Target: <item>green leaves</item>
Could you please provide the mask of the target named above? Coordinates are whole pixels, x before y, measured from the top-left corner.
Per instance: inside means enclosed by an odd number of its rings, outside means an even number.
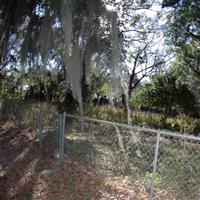
[[[196,102],[194,94],[193,94],[188,85],[181,82],[180,81],[175,75],[171,74],[168,74],[164,75],[160,75],[153,78],[151,82],[145,85],[136,91],[135,98],[134,96],[132,100],[133,106],[150,110],[152,110],[162,112],[166,114],[176,114],[180,112],[194,116],[198,116],[198,112],[195,111],[199,109],[198,108],[195,102]]]
[[[200,1],[192,0],[182,0],[184,1],[176,0],[164,0],[163,3],[163,7],[174,7],[174,9],[170,15],[172,16],[168,19],[171,35],[170,37],[173,42],[175,46],[182,48],[182,45],[191,43],[194,41],[200,40],[200,20],[199,22],[200,14]]]

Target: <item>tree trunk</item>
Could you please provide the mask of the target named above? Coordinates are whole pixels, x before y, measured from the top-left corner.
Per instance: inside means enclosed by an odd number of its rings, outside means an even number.
[[[81,87],[82,95],[83,103],[85,104],[90,102],[90,95],[89,86],[86,81],[86,73],[85,75],[86,68],[84,60],[83,63],[83,73],[81,81]]]
[[[125,106],[127,107],[125,107],[127,115],[127,123],[128,125],[132,125],[131,113],[130,104],[130,95],[129,97],[130,93],[128,91],[128,94],[125,94],[125,99],[126,105]]]

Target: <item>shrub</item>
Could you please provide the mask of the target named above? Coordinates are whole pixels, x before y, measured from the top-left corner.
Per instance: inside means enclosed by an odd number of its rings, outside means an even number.
[[[167,129],[171,131],[183,133],[188,134],[192,134],[197,135],[200,131],[200,119],[197,119],[189,117],[185,115],[181,115],[177,117],[166,117],[165,115],[152,113],[151,112],[137,111],[132,111],[131,117],[132,119],[132,124],[135,125],[142,126],[159,129]],[[95,106],[91,106],[86,109],[85,114],[86,116],[99,119],[122,123],[127,123],[127,113],[122,109],[118,108],[114,108],[110,106],[103,106],[99,107]]]

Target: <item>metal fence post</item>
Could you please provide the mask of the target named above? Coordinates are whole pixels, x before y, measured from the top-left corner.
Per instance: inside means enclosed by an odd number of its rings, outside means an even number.
[[[63,116],[61,113],[60,117],[59,128],[58,132],[59,136],[59,142],[58,146],[59,152],[59,159],[61,156],[61,142],[62,136],[61,138],[62,134],[62,124]]]
[[[61,118],[59,132],[59,151],[60,157],[62,160],[64,153],[64,147],[65,133],[65,124],[66,116],[66,112],[64,112],[62,116],[61,114]]]
[[[153,171],[152,178],[150,184],[150,195],[149,199],[152,200],[153,200],[154,196],[154,191],[155,183],[156,173],[157,167],[158,157],[160,142],[160,133],[157,133],[157,137],[156,142],[155,151],[153,165]]]
[[[42,148],[42,142],[43,136],[42,138],[43,126],[43,114],[41,109],[39,109],[38,114],[38,120],[37,123],[38,123],[37,127],[38,125],[37,130],[38,128],[37,134],[39,142],[40,148]]]

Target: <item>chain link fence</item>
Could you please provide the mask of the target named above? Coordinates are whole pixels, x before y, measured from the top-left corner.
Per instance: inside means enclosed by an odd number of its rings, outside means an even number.
[[[57,151],[61,161],[68,157],[72,160],[86,166],[87,170],[95,169],[103,179],[107,179],[114,180],[117,176],[121,183],[127,178],[134,185],[138,185],[143,189],[144,193],[143,198],[135,196],[131,199],[186,200],[200,200],[200,137],[188,136],[174,133],[134,126],[87,118],[83,118],[71,115],[65,113],[61,115],[52,108],[46,107],[38,105],[33,106],[21,104],[13,105],[7,101],[3,111],[5,117],[17,123],[26,123],[26,126],[32,130],[36,130],[41,149],[42,148],[50,153]]]
[[[38,122],[38,135],[42,146],[48,149],[57,149],[62,160],[66,155],[76,162],[84,165],[89,169],[94,169],[104,178],[110,178],[119,177],[123,182],[123,177],[127,177],[131,182],[136,183],[144,188],[146,195],[144,199],[196,200],[200,200],[200,138],[191,136],[187,136],[174,133],[139,127],[99,120],[87,118],[78,117],[64,113],[63,115],[42,116],[40,111],[40,116]],[[45,123],[42,119],[46,119]]]

